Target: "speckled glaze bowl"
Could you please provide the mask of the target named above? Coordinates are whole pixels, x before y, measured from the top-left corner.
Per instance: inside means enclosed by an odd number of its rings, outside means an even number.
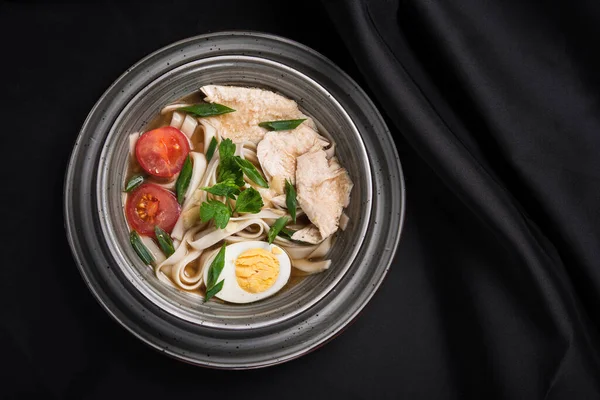
[[[287,361],[310,351],[335,336],[360,312],[378,288],[386,274],[399,241],[404,213],[404,183],[400,163],[391,137],[379,113],[363,91],[344,73],[325,57],[302,45],[277,36],[250,32],[224,32],[190,38],[159,50],[134,65],[111,86],[93,108],[83,126],[74,148],[65,180],[65,222],[68,239],[81,274],[93,294],[108,313],[133,334],[149,345],[171,356],[197,365],[233,369],[262,367]],[[355,183],[347,213],[351,219],[347,229],[339,233],[328,257],[334,262],[329,270],[306,278],[290,289],[260,302],[244,305],[233,305],[214,302],[202,303],[199,298],[161,283],[148,266],[143,265],[129,245],[127,224],[123,213],[122,191],[128,154],[128,134],[141,130],[163,106],[194,91],[205,84],[225,84],[268,88],[296,100],[303,111],[319,122],[321,131],[337,142],[337,155]]]

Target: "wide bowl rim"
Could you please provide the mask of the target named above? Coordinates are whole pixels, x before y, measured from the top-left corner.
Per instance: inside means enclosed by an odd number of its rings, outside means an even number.
[[[173,43],[161,48],[141,59],[117,78],[106,90],[91,109],[82,126],[75,142],[67,167],[63,192],[65,229],[70,248],[82,278],[98,302],[114,320],[146,344],[163,353],[185,362],[206,367],[229,369],[241,369],[256,368],[279,364],[299,357],[323,345],[338,335],[341,331],[352,323],[376,293],[387,274],[398,248],[404,226],[406,207],[405,183],[401,163],[391,135],[381,115],[370,98],[366,94],[349,76],[329,59],[309,47],[287,38],[267,33],[251,31],[231,30],[194,36]],[[387,239],[386,258],[384,268],[373,282],[373,286],[369,289],[350,313],[345,313],[343,323],[337,325],[309,346],[301,348],[282,357],[260,361],[245,365],[205,362],[160,344],[155,340],[145,336],[128,323],[128,319],[114,303],[111,299],[101,295],[102,289],[86,271],[84,255],[80,253],[82,249],[78,235],[78,228],[73,225],[73,204],[74,200],[71,196],[75,174],[74,167],[77,161],[77,157],[84,145],[82,139],[86,130],[89,126],[93,115],[97,112],[103,100],[129,73],[154,57],[184,44],[201,40],[217,39],[224,36],[249,36],[258,40],[262,39],[280,42],[301,50],[327,64],[338,75],[353,85],[353,89],[361,96],[361,100],[374,110],[374,118],[381,126],[383,140],[393,145],[385,151],[389,152],[387,159],[397,176],[397,187],[400,197],[395,220],[398,224],[395,236]]]

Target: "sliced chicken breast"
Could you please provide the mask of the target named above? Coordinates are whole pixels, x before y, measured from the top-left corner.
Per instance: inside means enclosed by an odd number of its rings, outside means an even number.
[[[280,194],[284,193],[285,181],[288,178],[294,185],[296,173],[296,158],[308,152],[320,150],[330,144],[313,129],[303,123],[293,130],[287,131],[267,132],[262,140],[257,147],[257,156],[263,171],[269,180],[270,186],[276,193]]]
[[[322,240],[337,231],[343,210],[348,204],[350,200],[350,194],[353,184],[346,170],[340,166],[335,157],[328,160],[326,152],[322,150],[305,153],[297,158],[296,177],[296,187],[298,203],[313,224],[318,228]]]
[[[205,101],[220,103],[237,111],[209,118],[209,122],[216,127],[222,138],[228,138],[237,144],[247,141],[258,143],[264,136],[267,130],[258,126],[260,122],[279,120],[308,118],[305,123],[314,128],[314,122],[299,110],[296,102],[273,92],[261,89],[231,86],[207,85],[199,88],[206,96]]]
[[[321,234],[319,230],[315,225],[311,224],[297,231],[292,235],[292,239],[295,240],[301,241],[306,243],[315,244],[321,243],[324,239]]]

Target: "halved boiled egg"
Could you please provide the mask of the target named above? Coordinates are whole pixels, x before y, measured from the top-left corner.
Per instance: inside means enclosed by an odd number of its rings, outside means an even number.
[[[234,303],[250,303],[264,299],[278,292],[288,282],[291,271],[291,262],[285,251],[276,245],[260,241],[248,241],[226,245],[224,266],[217,281],[224,281],[222,289],[214,296],[224,301]],[[204,282],[207,281],[209,268],[207,267],[203,270]],[[213,263],[211,258],[206,265]]]

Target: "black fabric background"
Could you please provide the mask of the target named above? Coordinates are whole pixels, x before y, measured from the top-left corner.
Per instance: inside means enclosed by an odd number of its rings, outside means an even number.
[[[4,164],[2,192],[3,258],[0,285],[1,398],[205,398],[492,399],[600,399],[599,343],[600,260],[600,78],[600,9],[597,2],[481,1],[386,0],[317,3],[309,0],[295,4],[293,13],[277,2],[233,0],[221,2],[51,4],[0,2],[0,41],[2,45],[1,148]],[[64,235],[62,217],[62,186],[67,160],[81,124],[98,97],[130,65],[156,49],[189,36],[224,29],[252,29],[283,35],[312,47],[333,60],[365,88],[385,114],[400,153],[408,185],[406,222],[397,256],[384,284],[359,318],[340,336],[319,350],[284,365],[254,371],[220,371],[198,368],[172,360],[146,347],[109,318],[87,290],[75,267]]]

